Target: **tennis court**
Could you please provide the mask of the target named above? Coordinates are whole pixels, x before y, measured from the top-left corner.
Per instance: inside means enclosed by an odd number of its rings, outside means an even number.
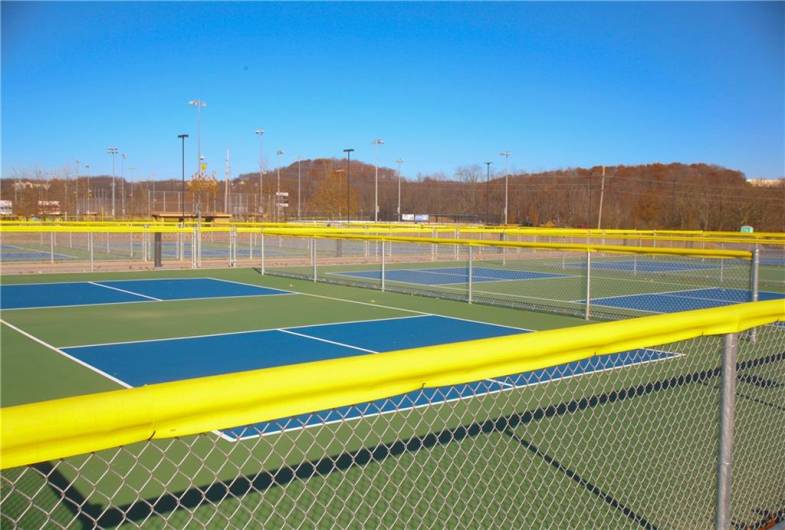
[[[455,342],[523,333],[529,330],[435,315],[414,315],[375,320],[260,330],[213,335],[64,347],[60,351],[69,357],[120,384],[129,387],[264,368]],[[573,377],[592,372],[670,358],[675,354],[648,350],[619,353],[601,362],[597,359],[572,363],[558,370],[550,369],[444,388],[409,393],[384,400],[310,414],[297,418],[224,430],[223,434],[231,439],[244,438],[281,432],[289,425],[300,427],[343,421],[465,398],[469,398],[564,377]],[[215,351],[228,352],[220,356],[215,356]]]
[[[384,272],[385,280],[426,285],[440,285],[463,284],[469,280],[469,273],[467,267],[436,267],[434,268],[420,268],[394,269]],[[536,279],[565,278],[569,275],[517,270],[508,270],[495,268],[479,267],[472,270],[471,279],[475,282],[522,281]],[[382,274],[380,270],[365,270],[361,271],[341,272],[335,274],[345,276],[377,280],[381,280]]]
[[[615,296],[592,299],[592,304],[608,307],[622,308],[655,313],[663,313],[723,306],[738,303],[753,301],[752,291],[740,289],[706,288],[674,291]],[[758,299],[762,301],[785,298],[785,293],[764,291],[758,293]]]
[[[554,504],[577,506],[572,524],[594,527],[628,527],[647,521],[658,527],[695,527],[704,521],[711,502],[717,384],[719,339],[707,337],[698,342],[673,344],[594,357],[549,368],[397,394],[383,399],[247,425],[236,425],[211,433],[143,444],[42,464],[42,476],[22,486],[65,527],[79,512],[83,526],[186,526],[190,523],[232,526],[241,514],[270,527],[284,527],[293,517],[315,526],[326,521],[337,527],[359,515],[368,527],[448,524],[487,527],[501,510],[522,528],[563,520],[548,508]],[[176,271],[4,277],[2,286],[3,364],[1,392],[4,406],[259,368],[291,366],[402,349],[582,325],[585,321],[568,316],[263,275],[249,268],[217,271]],[[741,389],[752,398],[740,404],[750,416],[782,414],[777,405],[784,387],[776,382],[774,369],[783,363],[783,353],[773,350],[783,327],[759,331],[757,345],[746,345],[739,367]],[[502,266],[475,267],[483,286],[504,288],[578,281],[568,277],[509,281]],[[437,265],[417,268],[415,279],[428,282],[465,273],[464,268]],[[645,474],[648,486],[664,493],[650,504],[631,506],[629,497]],[[684,515],[671,510],[681,496],[670,484],[686,484],[695,514]],[[701,290],[696,300],[726,302],[729,293]],[[740,521],[756,521],[755,507],[740,503]],[[447,490],[436,509],[425,507],[433,490]],[[741,485],[761,475],[753,469],[733,476]],[[655,418],[667,418],[677,430],[653,428]],[[321,510],[339,496],[342,506],[329,514]],[[392,521],[386,506],[405,504]],[[666,467],[654,477],[645,471],[660,462]],[[652,295],[658,304],[673,293],[658,292]],[[522,503],[534,508],[528,512],[512,509]],[[771,443],[771,433],[754,438]],[[13,502],[2,508],[13,514]]]
[[[176,278],[174,279],[158,279],[41,283],[0,286],[0,308],[5,310],[104,304],[111,304],[141,302],[156,302],[178,300],[220,298],[247,296],[263,296],[288,294],[280,290],[210,278]]]

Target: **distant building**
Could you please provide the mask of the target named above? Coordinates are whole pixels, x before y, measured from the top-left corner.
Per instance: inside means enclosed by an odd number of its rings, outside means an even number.
[[[748,179],[748,182],[752,185],[758,187],[774,187],[780,185],[783,181],[783,179]]]
[[[44,200],[40,200],[37,202],[38,208],[38,216],[61,216],[60,205],[60,201]]]

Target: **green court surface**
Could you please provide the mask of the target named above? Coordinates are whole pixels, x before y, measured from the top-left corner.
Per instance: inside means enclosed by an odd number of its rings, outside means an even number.
[[[294,522],[307,527],[492,527],[498,520],[518,527],[647,528],[707,528],[713,526],[720,338],[704,338],[656,348],[669,354],[666,360],[614,367],[396,413],[321,425],[233,442],[211,433],[173,441],[158,441],[37,466],[48,478],[29,474],[20,479],[40,510],[24,512],[25,527],[40,527],[42,512],[51,512],[54,519],[78,527],[102,526],[184,527],[193,524],[281,528]],[[399,318],[425,314],[531,330],[565,328],[586,323],[574,317],[271,276],[249,269],[50,275],[2,277],[3,285],[161,278],[214,278],[292,292],[288,295],[140,302],[2,311],[1,406],[117,389],[121,385],[51,349],[57,348]],[[785,417],[785,381],[776,382],[784,374],[783,326],[768,326],[758,331],[755,342],[744,340],[740,349],[736,486],[759,489],[761,483],[774,485],[785,472],[783,460],[758,462],[754,448],[780,442],[780,435],[762,428],[762,418]],[[755,525],[781,499],[774,492],[769,506],[736,499],[733,518],[741,525]],[[548,282],[568,281],[580,298],[579,280],[559,278],[529,281],[507,288],[504,281],[487,283],[499,295],[547,288]],[[21,499],[3,492],[0,524],[14,520],[26,509]],[[75,505],[82,505],[81,515],[73,521]],[[12,480],[21,469],[2,472]]]

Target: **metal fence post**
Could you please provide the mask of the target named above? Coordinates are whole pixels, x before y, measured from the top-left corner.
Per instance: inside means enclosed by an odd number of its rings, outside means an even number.
[[[586,281],[585,304],[585,320],[590,320],[591,314],[591,251],[587,249],[586,258]]]
[[[89,232],[88,235],[88,241],[90,260],[90,268],[91,272],[94,271],[94,251],[93,236],[93,232]]]
[[[715,518],[715,529],[720,530],[727,530],[730,526],[732,482],[732,457],[734,437],[736,380],[736,362],[738,347],[738,336],[734,334],[724,335],[724,342],[721,373],[720,396],[720,432],[717,475],[717,492]]]
[[[470,244],[468,247],[468,303],[471,304],[473,300],[473,248]]]
[[[459,252],[460,254],[459,246],[457,243],[454,250],[455,254],[455,261],[459,261]],[[458,229],[455,229],[454,234],[454,239],[458,240],[460,235]]]
[[[264,233],[260,233],[260,256],[261,274],[264,275],[265,273],[265,240]]]
[[[193,225],[192,229],[191,256],[191,265],[193,269],[197,268],[197,226]]]
[[[759,274],[760,256],[758,246],[752,250],[752,256],[750,276],[750,281],[751,301],[756,302],[759,300]],[[749,340],[753,343],[755,343],[757,338],[756,330],[754,328],[748,331]]]
[[[310,242],[312,273],[312,278],[313,282],[317,282],[317,265],[316,261],[315,242],[314,238],[310,238]]]
[[[50,232],[50,263],[54,263],[54,256],[55,238],[55,234],[54,232]]]
[[[386,262],[385,253],[385,242],[383,239],[381,242],[381,291],[385,291],[385,260]]]

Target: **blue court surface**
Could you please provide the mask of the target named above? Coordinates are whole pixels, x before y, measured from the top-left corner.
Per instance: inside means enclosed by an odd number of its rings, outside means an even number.
[[[51,259],[52,255],[49,250],[43,250],[21,247],[16,245],[2,244],[0,247],[0,262],[5,261],[47,261]],[[75,256],[68,255],[56,252],[53,255],[56,260],[71,259],[75,259]]]
[[[66,354],[124,385],[134,386],[255,369],[294,364],[460,341],[518,334],[528,330],[433,315],[423,315],[368,321],[338,323],[171,339],[66,347],[60,349]],[[622,353],[529,373],[442,388],[417,391],[378,401],[253,425],[224,430],[222,435],[233,440],[361,417],[512,389],[517,387],[604,370],[671,358],[676,354],[646,350]]]
[[[592,270],[600,270],[630,272],[671,272],[714,269],[720,268],[720,264],[717,260],[697,262],[659,261],[641,259],[641,260],[592,261],[591,266]],[[586,261],[566,263],[566,267],[573,268],[586,269]]]
[[[120,303],[231,297],[289,294],[288,292],[264,287],[208,278],[168,278],[163,279],[129,280],[117,280],[94,282],[77,282],[5,285],[0,286],[0,309],[22,309]]]
[[[468,269],[464,267],[449,268],[394,269],[385,271],[385,279],[391,281],[429,285],[438,285],[461,284],[468,282]],[[567,277],[567,275],[547,273],[478,267],[472,270],[472,282],[489,282],[557,278]],[[369,279],[381,280],[381,270],[368,270],[366,271],[342,272],[333,274]]]
[[[669,292],[626,295],[592,299],[592,304],[602,306],[636,310],[657,313],[664,313],[716,307],[751,301],[752,296],[750,291],[742,289],[704,288]],[[779,299],[785,298],[785,293],[763,291],[759,293],[759,301]]]

